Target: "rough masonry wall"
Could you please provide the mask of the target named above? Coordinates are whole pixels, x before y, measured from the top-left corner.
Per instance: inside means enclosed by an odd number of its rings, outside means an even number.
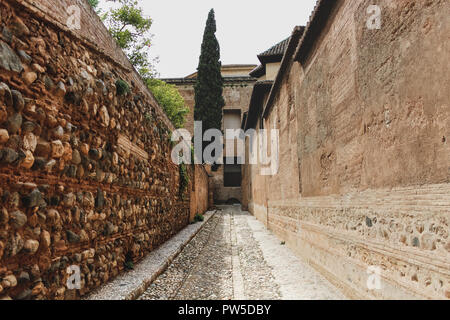
[[[250,212],[267,227],[267,203],[268,177],[261,175],[261,171],[264,167],[258,159],[256,164],[250,164],[250,157],[251,149],[256,153],[259,160],[260,159],[258,147],[249,145],[251,141],[249,137],[246,137],[245,147],[246,153],[246,158],[245,165],[243,165],[243,189],[242,187],[243,200],[242,204],[244,210],[248,210]],[[254,129],[257,137],[260,135],[261,121],[263,121],[259,116],[253,129]],[[263,103],[260,107],[262,111],[264,105],[267,100],[269,93],[265,93],[261,100]],[[289,146],[285,145],[288,149]],[[290,180],[293,177],[289,177]]]
[[[118,53],[111,55],[58,26],[58,17],[50,15],[45,19],[12,0],[0,2],[0,299],[76,299],[114,277],[186,226],[189,220],[189,189],[183,200],[179,193],[179,168],[170,161],[170,132],[173,128],[132,70],[123,65]],[[81,290],[68,290],[66,285],[69,275],[65,269],[72,264],[81,268]],[[84,27],[101,35],[104,27],[95,19],[85,22]],[[40,1],[39,5],[54,8],[64,21],[60,1]],[[131,92],[121,91],[116,85],[118,79],[124,79],[131,87]],[[114,43],[112,39],[101,38],[96,45],[109,42]],[[92,12],[82,11],[82,17],[88,17]]]
[[[338,17],[334,17],[318,46],[304,68],[306,74],[299,93],[301,109],[298,114],[300,126],[298,145],[301,151],[302,180],[303,194],[307,196],[325,195],[363,189],[449,182],[450,176],[448,169],[450,150],[447,139],[449,134],[449,96],[450,80],[447,75],[449,53],[448,32],[450,22],[445,17],[450,8],[447,1],[379,1],[382,11],[382,26],[380,30],[369,30],[365,25],[368,16],[366,12],[368,1],[345,2],[339,8]]]
[[[297,113],[298,131],[299,197],[282,187],[295,191],[294,179],[288,179],[284,170],[267,180],[268,215],[269,227],[291,247],[342,289],[351,298],[450,298],[450,241],[449,237],[450,187],[450,149],[448,140],[450,133],[450,96],[449,59],[450,5],[448,1],[386,1],[375,1],[382,8],[382,29],[370,31],[366,26],[367,8],[373,1],[340,1],[304,65],[293,66],[283,85],[268,121],[277,117],[282,122],[289,117],[289,86],[293,92]],[[381,290],[369,290],[367,283],[369,266],[381,268]],[[281,124],[281,150],[280,167],[292,168],[292,164],[283,145],[287,142],[285,123]]]
[[[244,208],[247,207],[248,211],[252,213],[256,218],[267,226],[267,189],[269,188],[268,183],[268,177],[261,175],[262,166],[258,164],[254,165],[249,165],[247,160],[247,164],[243,166],[243,187],[245,188],[243,191],[244,199],[243,204]],[[256,130],[258,133],[259,131],[257,128]]]
[[[259,163],[256,165],[248,165],[244,166],[243,181],[245,206],[262,222],[267,226],[268,218],[268,201],[279,201],[292,199],[299,197],[299,178],[297,143],[298,134],[297,125],[297,107],[295,97],[298,88],[292,84],[297,82],[301,72],[299,64],[292,65],[291,71],[282,81],[281,87],[274,100],[273,107],[264,122],[264,129],[277,129],[279,134],[279,146],[278,155],[280,163],[277,174],[270,176],[261,176],[261,171],[265,167]],[[256,125],[256,133],[260,132],[260,119]],[[267,155],[271,156],[273,151],[269,145],[268,147],[269,151]],[[248,140],[246,150],[249,150]]]
[[[209,177],[208,173],[203,165],[195,165],[193,181],[193,189],[192,187],[190,202],[191,200],[191,209],[190,220],[193,221],[196,215],[205,213],[212,205],[209,198]]]
[[[273,104],[273,108],[266,120],[265,128],[274,128],[279,130],[279,160],[280,164],[276,175],[270,176],[267,182],[274,187],[269,187],[268,200],[284,200],[298,197],[300,193],[299,188],[299,174],[297,144],[298,135],[297,122],[297,115],[298,105],[295,98],[298,88],[294,85],[300,77],[301,72],[299,64],[295,63],[290,69],[290,73],[285,76]]]

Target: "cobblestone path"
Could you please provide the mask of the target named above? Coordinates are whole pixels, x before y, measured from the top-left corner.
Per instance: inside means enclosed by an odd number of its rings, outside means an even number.
[[[157,278],[144,294],[139,298],[143,300],[263,300],[288,299],[346,299],[329,282],[298,258],[249,213],[241,211],[239,206],[223,206],[219,212],[212,218],[174,261],[162,275]]]

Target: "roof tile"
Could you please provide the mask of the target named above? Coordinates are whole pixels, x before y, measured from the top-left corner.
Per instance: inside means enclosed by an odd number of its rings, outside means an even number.
[[[258,55],[258,58],[264,57],[279,56],[279,55],[283,56],[287,48],[290,38],[291,37],[289,37],[284,40],[278,43],[269,49]]]

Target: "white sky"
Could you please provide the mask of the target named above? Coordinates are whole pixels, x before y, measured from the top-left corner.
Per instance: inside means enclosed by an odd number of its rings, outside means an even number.
[[[221,58],[222,64],[258,64],[257,55],[289,36],[296,25],[305,25],[309,19],[317,0],[157,0],[139,0],[146,16],[150,16],[153,20],[151,31],[154,35],[151,52],[153,57],[158,56],[160,61],[155,67],[162,78],[175,77],[184,77],[196,71],[204,29],[209,10],[213,7],[216,14],[217,30],[216,34],[221,47]],[[100,5],[104,8],[106,0],[102,0]]]

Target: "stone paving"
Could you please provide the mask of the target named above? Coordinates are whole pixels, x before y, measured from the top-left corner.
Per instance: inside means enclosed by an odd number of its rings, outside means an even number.
[[[189,225],[171,239],[158,248],[147,255],[142,261],[135,265],[133,270],[124,273],[91,293],[82,299],[89,300],[134,300],[142,294],[154,280],[165,271],[170,262],[174,260],[195,235],[205,226],[208,226],[209,219],[214,217],[215,212],[211,211],[204,214],[204,221]]]
[[[241,211],[239,206],[223,206],[205,225],[197,235],[184,249],[163,274],[156,279],[139,299],[146,300],[275,300],[281,299],[304,300],[336,300],[345,298],[337,289],[318,273],[297,257],[249,213]]]

